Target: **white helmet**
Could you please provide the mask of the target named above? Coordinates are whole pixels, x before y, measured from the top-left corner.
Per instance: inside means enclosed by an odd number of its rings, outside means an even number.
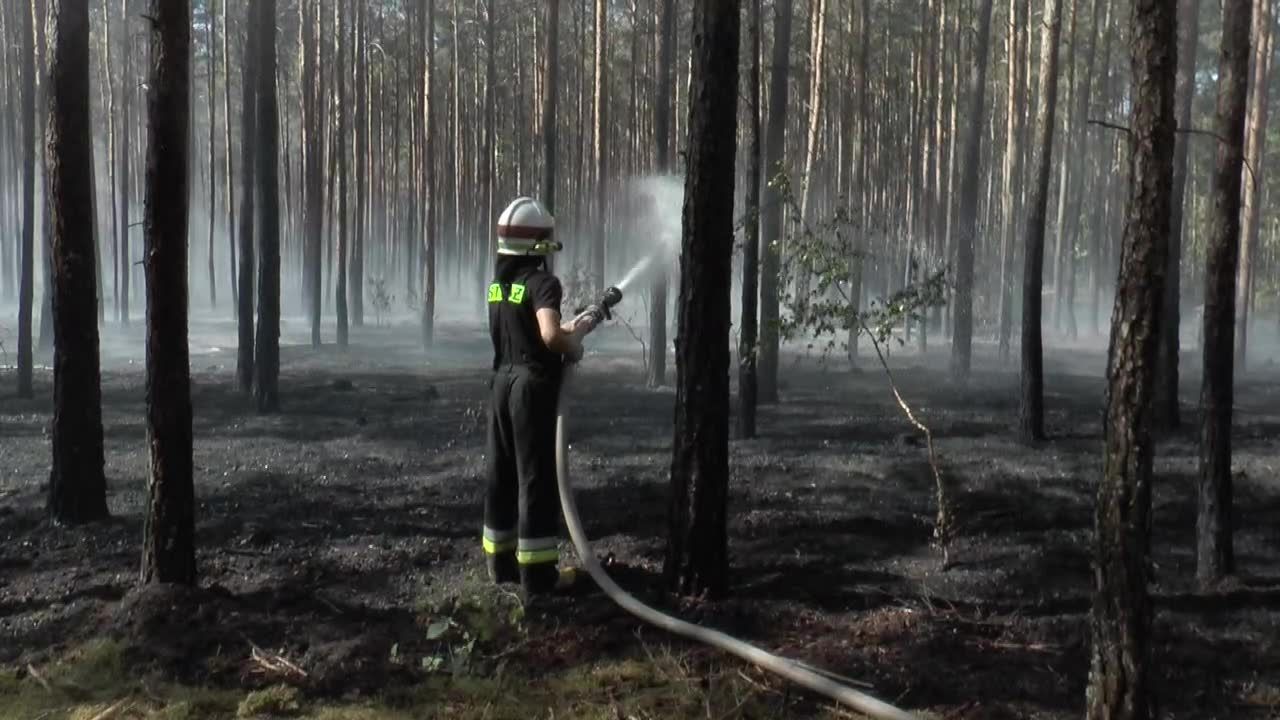
[[[502,255],[528,256],[533,255],[549,255],[562,249],[562,244],[552,239],[554,228],[554,218],[541,202],[528,197],[520,197],[513,201],[500,215],[497,225],[497,254]]]

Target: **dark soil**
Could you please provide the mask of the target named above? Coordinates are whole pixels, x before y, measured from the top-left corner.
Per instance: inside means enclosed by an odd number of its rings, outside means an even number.
[[[642,387],[639,349],[621,329],[607,329],[594,338],[574,401],[574,459],[579,501],[589,533],[625,587],[686,617],[728,629],[772,649],[869,684],[883,698],[950,717],[1078,717],[1084,699],[1094,485],[1100,465],[1103,354],[1095,348],[1051,348],[1047,381],[1050,441],[1034,448],[1013,441],[1017,370],[998,366],[982,347],[972,385],[958,388],[945,375],[946,354],[892,357],[903,394],[934,432],[942,470],[956,491],[957,533],[948,570],[931,544],[934,486],[923,446],[902,417],[873,358],[857,374],[804,359],[785,366],[784,403],[760,410],[761,439],[733,442],[730,538],[735,594],[729,601],[674,603],[655,590],[662,555],[672,394]],[[267,682],[252,654],[286,658],[307,674],[297,682],[320,695],[372,694],[419,683],[426,670],[419,661],[440,651],[425,627],[440,616],[440,604],[482,585],[479,534],[486,412],[486,338],[473,328],[445,326],[434,354],[416,349],[412,325],[355,331],[351,350],[302,347],[299,326],[284,338],[281,415],[259,416],[233,388],[234,327],[205,321],[192,342],[201,588],[135,590],[146,484],[146,439],[140,328],[105,345],[103,391],[111,521],[85,527],[52,527],[42,511],[48,468],[49,372],[38,372],[37,401],[17,400],[11,371],[0,371],[0,667],[39,665],[92,638],[115,637],[129,644],[131,660],[185,682],[253,687]],[[1280,375],[1266,369],[1241,379],[1235,440],[1238,580],[1209,594],[1192,586],[1196,442],[1193,425],[1160,444],[1154,504],[1155,673],[1162,718],[1271,717],[1280,693],[1280,575],[1274,568],[1280,552]],[[529,677],[665,643],[703,660],[709,656],[640,626],[595,593],[530,609],[524,639],[497,655]],[[1186,359],[1184,397],[1193,424],[1198,370]]]

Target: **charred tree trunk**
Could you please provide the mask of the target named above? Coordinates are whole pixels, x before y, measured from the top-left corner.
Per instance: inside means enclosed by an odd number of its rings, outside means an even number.
[[[595,72],[593,94],[594,115],[595,119],[592,142],[596,164],[596,195],[594,204],[595,232],[591,255],[591,277],[596,291],[604,287],[605,245],[608,205],[608,134],[608,4],[607,0],[595,0]]]
[[[1250,52],[1250,24],[1253,0],[1226,0],[1223,5],[1223,17],[1216,130],[1220,138],[1212,189],[1207,256],[1204,322],[1203,382],[1200,402],[1203,409],[1199,470],[1199,498],[1197,520],[1197,579],[1206,586],[1218,582],[1234,571],[1231,462],[1232,456],[1231,432],[1233,401],[1236,280],[1240,243],[1241,191]]]
[[[654,124],[655,166],[657,174],[662,175],[671,172],[670,145],[670,128],[672,112],[672,77],[674,71],[675,41],[675,0],[659,0],[660,13],[658,27],[658,75],[654,108]],[[666,383],[667,341],[668,263],[665,257],[657,263],[650,289],[648,385],[655,388]]]
[[[345,26],[348,6],[346,0],[337,0],[338,13],[341,20],[338,26],[338,43],[336,85],[337,106],[336,110],[337,194],[338,207],[336,220],[338,239],[336,250],[337,266],[335,295],[336,311],[336,339],[339,347],[344,348],[348,345],[349,322],[348,311],[348,280],[347,273],[349,249],[349,215],[348,201],[349,195],[347,136],[348,98],[346,92],[345,67],[346,33]]]
[[[974,259],[978,209],[979,175],[981,160],[981,142],[985,125],[984,121],[986,85],[993,5],[992,0],[981,0],[977,43],[974,49],[974,65],[971,70],[969,94],[970,100],[969,126],[965,143],[964,177],[961,183],[960,222],[958,230],[956,291],[951,364],[952,377],[959,382],[967,382],[970,373],[973,326],[973,303]]]
[[[1176,136],[1168,262],[1159,348],[1157,359],[1153,417],[1157,429],[1168,431],[1180,426],[1180,410],[1178,398],[1179,374],[1182,240],[1188,169],[1189,134],[1180,133]],[[1179,128],[1190,129],[1195,91],[1196,58],[1199,42],[1199,0],[1181,0],[1179,14],[1179,50],[1176,86]]]
[[[34,19],[30,8],[20,5],[23,67],[22,78],[22,222],[17,353],[17,396],[24,398],[33,398],[33,353],[32,320],[34,293],[34,205],[36,144]]]
[[[1048,0],[1048,20],[1043,29],[1041,70],[1037,133],[1037,164],[1029,211],[1023,282],[1023,300],[1021,354],[1021,394],[1019,436],[1025,443],[1044,440],[1042,320],[1042,299],[1045,234],[1052,162],[1052,152],[1057,100],[1059,50],[1062,21],[1062,0]]]
[[[303,277],[312,347],[319,347],[322,341],[321,324],[323,302],[321,292],[321,249],[323,233],[324,210],[323,95],[319,78],[321,34],[319,29],[320,17],[324,11],[318,0],[303,0],[302,46],[303,104],[304,224],[304,254]]]
[[[438,206],[438,194],[435,187],[434,94],[433,90],[434,72],[434,22],[435,0],[425,0],[425,12],[420,14],[420,30],[425,56],[421,110],[422,115],[421,130],[425,139],[425,154],[418,159],[422,166],[422,192],[425,198],[425,217],[422,223],[424,240],[423,252],[421,325],[423,346],[427,349],[431,348],[434,340],[434,321],[436,286],[436,222]]]
[[[255,340],[254,336],[256,247],[255,242],[256,199],[257,188],[258,94],[258,45],[260,41],[260,28],[256,27],[258,18],[250,7],[245,18],[246,36],[242,69],[241,202],[238,235],[239,248],[237,314],[238,327],[237,382],[239,389],[246,394],[252,393],[255,375]]]
[[[751,438],[756,436],[758,307],[759,273],[761,155],[760,78],[761,30],[761,0],[750,0],[748,4],[748,52],[750,57],[746,93],[748,106],[747,161],[745,199],[745,221],[742,278],[741,325],[739,347],[739,401],[738,428],[740,437]]]
[[[1090,623],[1092,643],[1085,715],[1090,720],[1144,720],[1152,715],[1149,688],[1151,605],[1148,593],[1152,462],[1151,405],[1169,231],[1173,164],[1170,149],[1175,141],[1176,7],[1175,0],[1134,0],[1129,41],[1132,55],[1133,104],[1130,121],[1132,149],[1129,192],[1108,362],[1108,388],[1104,427],[1103,473],[1097,497],[1094,548],[1095,587]]]
[[[54,413],[51,429],[52,467],[49,486],[48,509],[53,522],[84,523],[108,517],[104,463],[93,224],[95,218],[84,210],[92,205],[89,58],[89,0],[62,0],[57,6],[55,50],[51,68],[50,157],[49,200],[52,210],[54,361]]]
[[[683,220],[675,425],[671,474],[670,528],[664,570],[669,588],[685,595],[722,595],[727,589],[727,534],[730,298],[734,228],[734,198],[740,14],[739,3],[728,0],[708,0],[695,4],[693,11],[693,58],[689,121],[689,149]]]
[[[785,141],[787,118],[793,0],[775,0],[774,41],[770,72],[768,123],[765,141],[764,189],[760,220],[763,232],[761,265],[760,322],[761,339],[758,364],[759,382],[758,393],[760,402],[771,403],[778,401],[779,340],[779,287],[780,257],[778,247],[781,240],[783,217],[780,194],[769,181],[784,171]]]
[[[556,211],[555,201],[557,176],[557,105],[559,85],[559,42],[558,37],[560,0],[545,0],[544,39],[544,68],[542,113],[543,151],[543,170],[541,191],[543,203],[554,216]]]
[[[264,413],[275,412],[279,407],[278,391],[280,316],[280,224],[278,174],[279,149],[278,140],[278,109],[276,95],[276,0],[257,0],[259,41],[258,45],[257,82],[258,186],[261,217],[259,242],[257,303],[258,307],[255,343],[255,397],[258,411]]]
[[[208,0],[206,11],[208,28],[207,32],[208,110],[208,152],[209,174],[208,199],[208,233],[206,269],[209,286],[210,308],[217,308],[217,298],[214,242],[217,202],[216,161],[215,157],[217,118],[216,61],[217,57],[215,0]]]
[[[148,112],[149,140],[147,154],[144,223],[147,290],[147,418],[150,453],[150,474],[141,581],[194,585],[197,578],[194,536],[194,497],[188,341],[188,293],[187,280],[189,77],[191,29],[191,0],[152,0],[150,10],[152,33]]]

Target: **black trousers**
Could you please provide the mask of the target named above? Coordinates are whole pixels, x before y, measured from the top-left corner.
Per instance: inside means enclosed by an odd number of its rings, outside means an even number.
[[[484,547],[492,572],[499,581],[512,580],[516,567],[526,588],[537,591],[550,589],[558,578],[559,504],[555,462],[555,428],[559,380],[524,366],[512,366],[500,369],[493,375],[488,443],[488,471],[484,521]]]

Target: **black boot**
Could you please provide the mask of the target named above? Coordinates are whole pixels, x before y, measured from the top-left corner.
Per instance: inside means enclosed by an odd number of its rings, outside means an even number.
[[[521,581],[522,575],[521,570],[518,566],[514,552],[496,554],[486,554],[488,575],[491,581],[498,584],[507,584]]]

